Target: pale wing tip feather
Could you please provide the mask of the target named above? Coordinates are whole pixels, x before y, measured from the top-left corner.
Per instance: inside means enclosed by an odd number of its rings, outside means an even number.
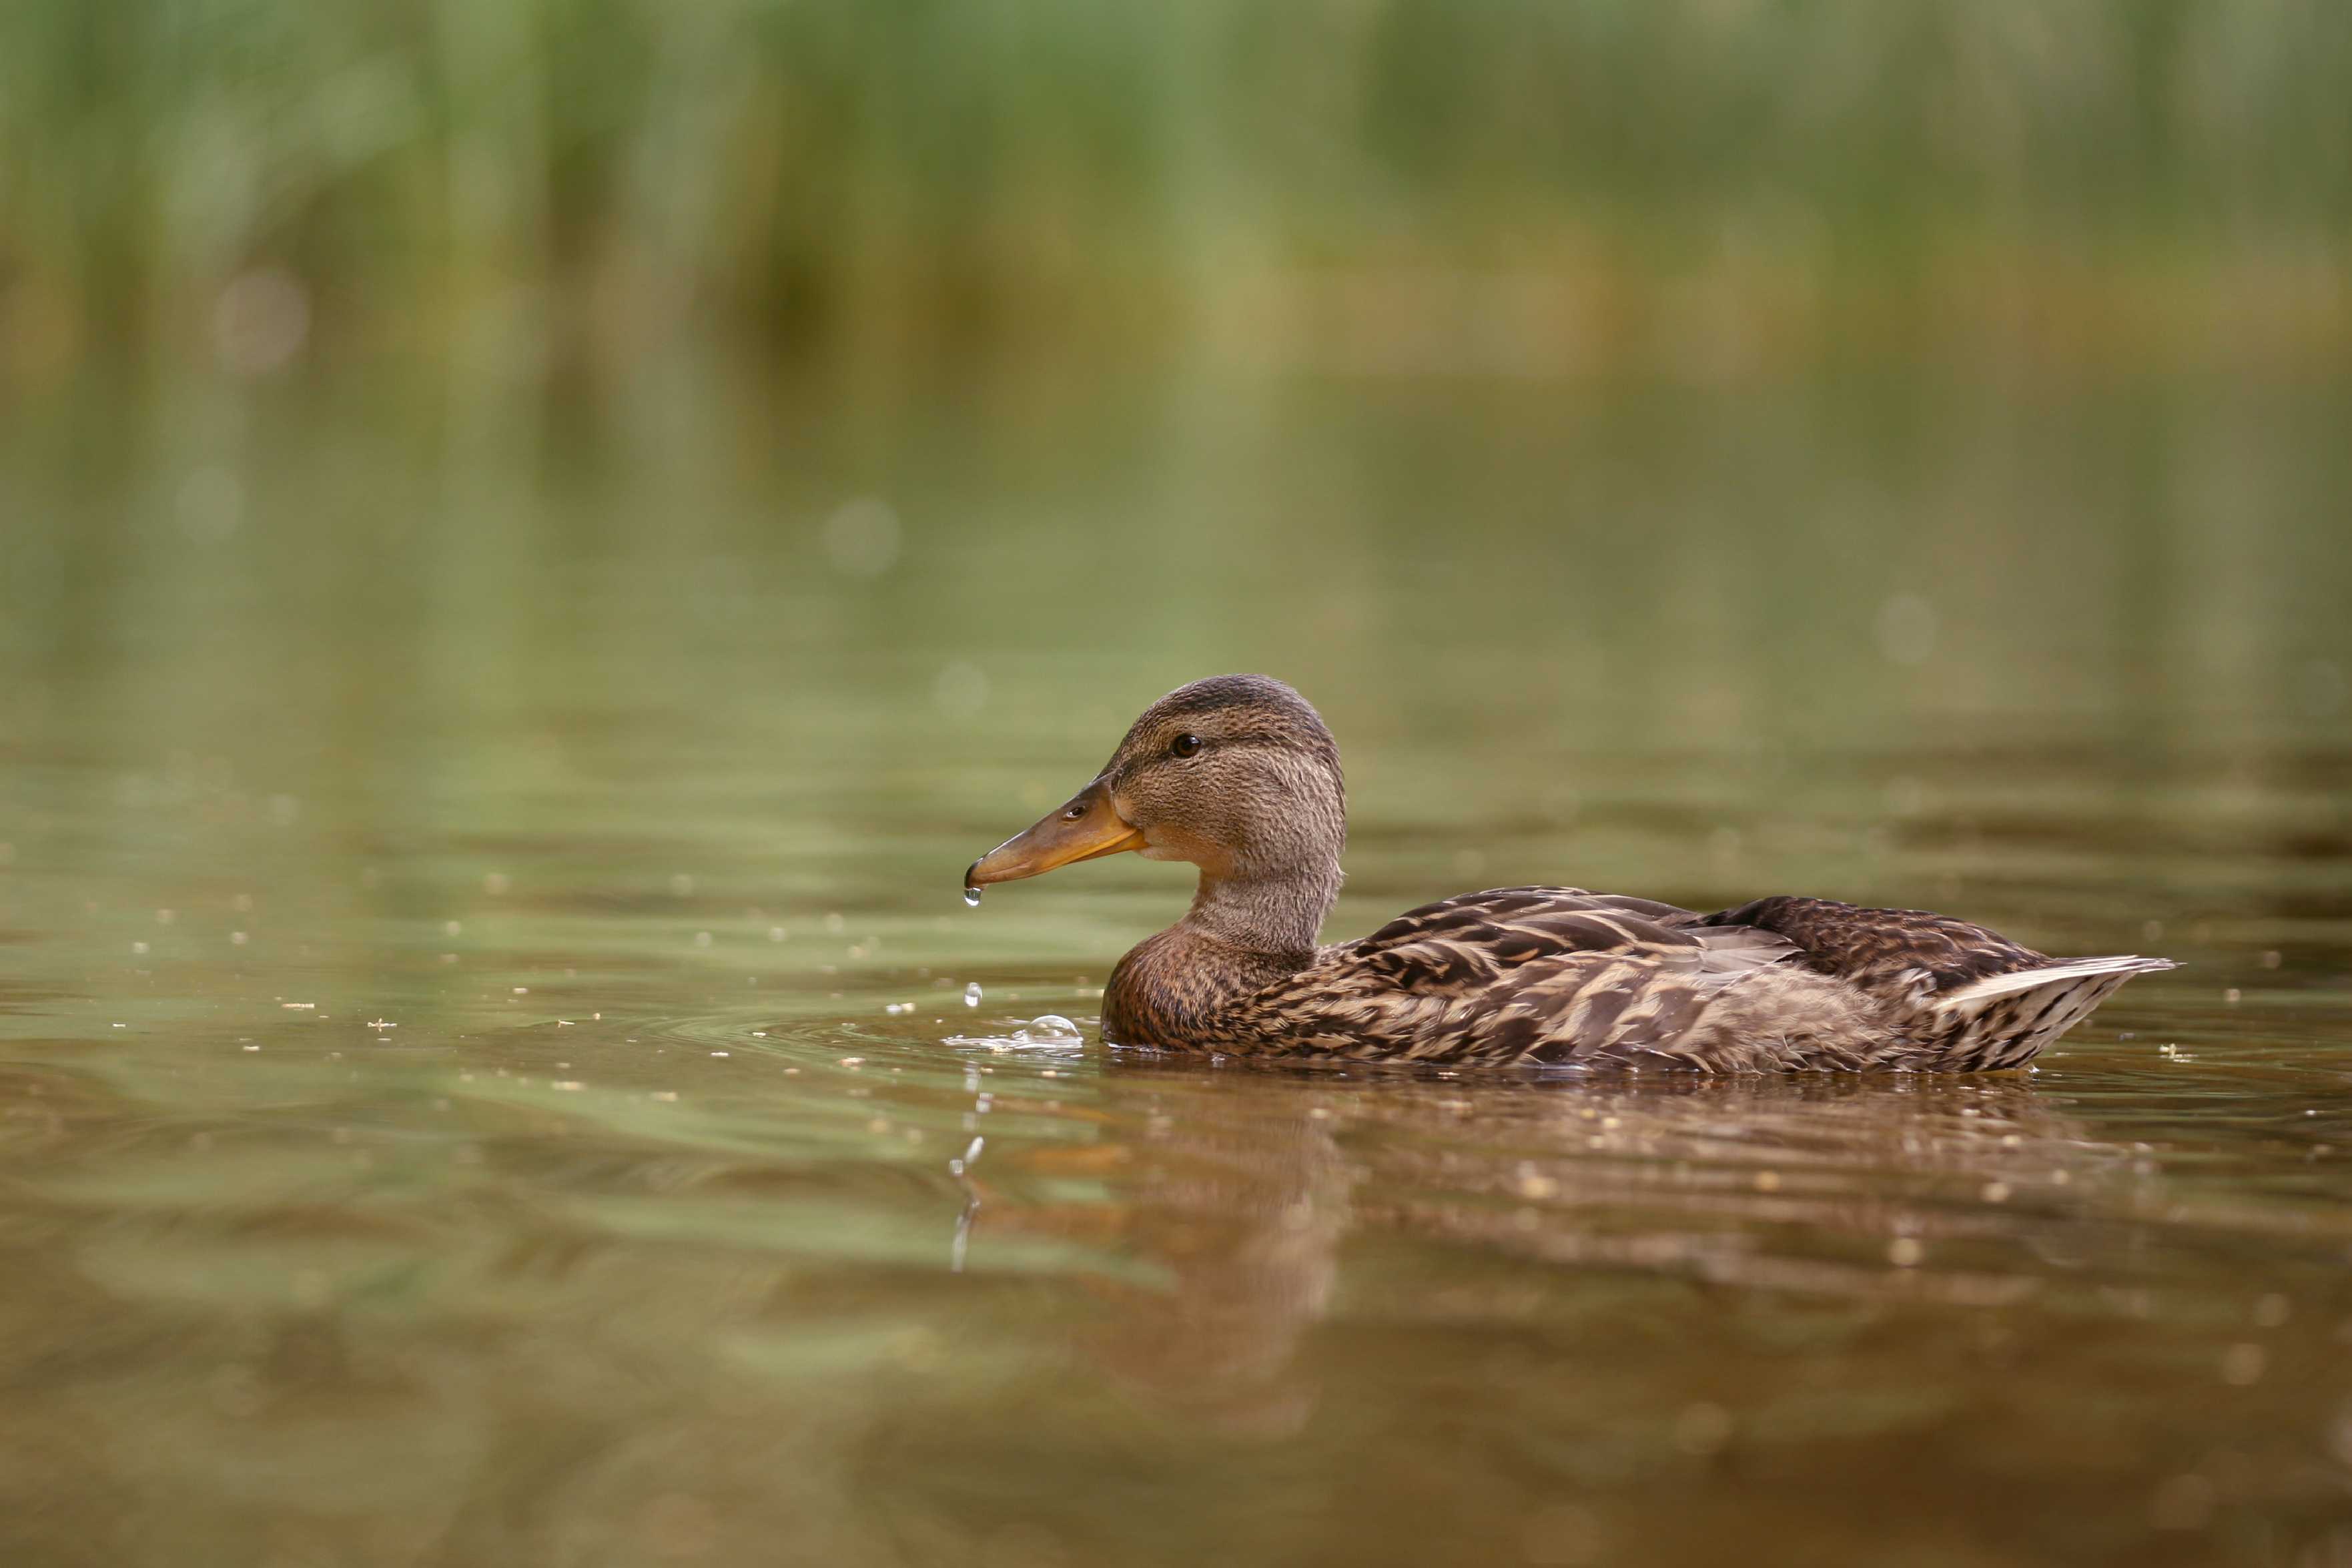
[[[2105,975],[2131,975],[2165,971],[2179,967],[2177,962],[2167,958],[2133,955],[2112,955],[2063,962],[1989,977],[1958,987],[1935,998],[1938,1008],[1960,1007],[2067,981]]]

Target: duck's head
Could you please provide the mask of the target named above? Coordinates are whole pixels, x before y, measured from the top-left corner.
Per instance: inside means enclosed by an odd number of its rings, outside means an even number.
[[[1161,698],[1142,712],[1101,772],[1069,801],[974,862],[966,874],[966,889],[1040,875],[1068,863],[1132,850],[1149,859],[1187,861],[1201,867],[1205,883],[1335,879],[1345,836],[1344,786],[1336,744],[1315,709],[1289,685],[1264,676],[1231,675],[1195,681]]]

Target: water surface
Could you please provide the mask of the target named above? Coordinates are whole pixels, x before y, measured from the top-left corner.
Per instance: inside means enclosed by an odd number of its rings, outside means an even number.
[[[21,1563],[1070,1563],[2352,1562],[2352,575],[2343,392],[2313,386],[1636,388],[1279,383],[781,389],[689,370],[612,395],[447,385],[101,384],[17,411],[0,438],[0,1539]],[[1182,907],[1182,870],[1119,859],[959,901],[961,868],[1090,776],[1136,708],[1182,679],[1237,668],[1283,674],[1324,707],[1350,767],[1351,879],[1329,935],[1465,888],[1549,879],[1712,907],[1780,889],[1947,908],[2057,952],[2161,951],[2186,967],[2135,984],[2027,1076],[1683,1081],[1258,1070],[1105,1053],[1095,1023],[1110,962]]]

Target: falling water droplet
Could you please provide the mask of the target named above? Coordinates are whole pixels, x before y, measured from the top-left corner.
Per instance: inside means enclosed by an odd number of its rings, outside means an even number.
[[[982,888],[968,885],[962,890],[963,900],[968,907],[977,908],[982,902]]]
[[[982,1000],[982,989],[979,982],[969,983],[963,993],[963,1003],[969,1007],[976,1007]]]

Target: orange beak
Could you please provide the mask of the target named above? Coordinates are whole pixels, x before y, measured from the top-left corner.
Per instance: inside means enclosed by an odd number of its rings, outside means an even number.
[[[1122,818],[1112,805],[1108,790],[1098,779],[1064,805],[975,861],[968,869],[963,883],[968,890],[992,883],[1034,877],[1074,862],[1144,848],[1147,842],[1143,835]]]

